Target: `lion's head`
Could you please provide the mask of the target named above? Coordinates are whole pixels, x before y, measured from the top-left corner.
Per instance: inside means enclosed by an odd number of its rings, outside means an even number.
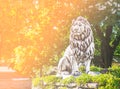
[[[82,17],[80,15],[77,19],[72,21],[72,25],[70,31],[70,41],[73,41],[73,39],[78,40],[83,40],[87,37],[88,37],[90,33],[89,29],[90,31],[91,29],[89,22],[87,21],[88,20]]]

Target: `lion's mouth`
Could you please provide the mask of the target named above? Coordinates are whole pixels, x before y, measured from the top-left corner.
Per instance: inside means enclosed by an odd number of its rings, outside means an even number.
[[[75,34],[74,33],[73,38],[77,40],[81,40],[81,34],[77,34],[79,33]]]
[[[83,40],[87,37],[86,36],[85,34],[77,33],[75,34],[73,34],[71,35],[73,39],[78,40]]]

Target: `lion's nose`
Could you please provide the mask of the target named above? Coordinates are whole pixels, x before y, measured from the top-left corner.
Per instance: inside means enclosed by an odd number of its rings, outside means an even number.
[[[78,32],[78,29],[76,28],[72,31],[77,32]]]

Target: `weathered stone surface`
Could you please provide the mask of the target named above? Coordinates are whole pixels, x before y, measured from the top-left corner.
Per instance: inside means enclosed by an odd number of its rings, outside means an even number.
[[[56,89],[59,89],[61,87],[65,87],[69,89],[98,89],[98,83],[87,83],[83,85],[83,84],[78,86],[76,83],[71,83],[66,85],[58,83],[54,83],[56,84],[53,84],[52,85],[56,87]],[[51,85],[51,84],[45,84],[44,86],[48,86]]]
[[[94,76],[101,74],[100,72],[95,72],[91,71],[87,74]]]
[[[95,89],[99,88],[98,87],[98,83],[88,83],[84,85],[84,88]]]

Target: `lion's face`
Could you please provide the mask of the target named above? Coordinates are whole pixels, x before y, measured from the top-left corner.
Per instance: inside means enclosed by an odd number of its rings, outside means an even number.
[[[82,40],[90,34],[89,31],[90,33],[89,29],[90,31],[90,25],[88,21],[84,18],[80,16],[81,17],[79,17],[74,21],[72,23],[71,30],[70,28],[70,33],[71,39]]]
[[[83,32],[84,28],[84,25],[81,23],[77,21],[75,21],[72,26],[71,28],[71,32],[77,35],[78,34],[79,35]]]

